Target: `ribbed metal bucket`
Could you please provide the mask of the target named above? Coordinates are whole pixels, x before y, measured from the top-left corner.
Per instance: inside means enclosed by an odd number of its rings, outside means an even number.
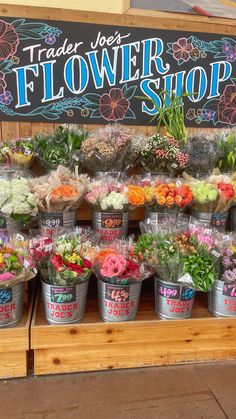
[[[92,216],[92,222],[93,228],[96,233],[100,239],[104,242],[112,242],[116,239],[127,236],[128,228],[128,212],[103,212],[93,211]]]
[[[236,283],[232,284],[228,284],[221,280],[216,280],[211,291],[208,294],[208,309],[210,313],[217,317],[227,317],[236,316]]]
[[[149,209],[146,209],[145,214],[145,218],[148,219],[148,218],[157,222],[166,223],[175,223],[178,217],[178,213],[162,213],[153,211]]]
[[[24,298],[24,283],[22,282],[10,288],[0,288],[0,328],[9,328],[17,326],[21,321],[23,316]]]
[[[172,319],[174,320],[179,319],[183,319],[187,318],[191,316],[195,295],[195,290],[191,288],[181,285],[176,284],[166,281],[161,280],[155,277],[154,281],[155,287],[155,311],[156,315],[162,319]]]
[[[41,234],[49,235],[53,235],[59,228],[65,228],[72,229],[76,224],[76,212],[74,209],[73,211],[67,212],[48,212],[50,213],[39,212],[39,228],[41,232]]]
[[[206,213],[192,210],[191,213],[191,215],[201,222],[205,224],[208,224],[216,228],[221,231],[225,231],[227,225],[228,213],[229,212],[223,213]]]
[[[11,219],[7,219],[7,218],[1,215],[0,218],[0,235],[11,234],[13,234],[19,231],[23,228],[23,222],[21,221],[16,221]]]
[[[98,293],[99,307],[100,315],[103,321],[108,322],[120,322],[134,320],[136,316],[139,304],[142,282],[137,283],[129,285],[115,285],[111,284],[98,280]]]
[[[46,318],[47,322],[54,325],[61,324],[67,324],[71,323],[80,322],[84,316],[86,305],[87,295],[89,280],[82,283],[72,286],[64,287],[51,285],[46,283],[42,281],[44,305]]]
[[[229,223],[230,231],[236,232],[236,205],[235,205],[231,207],[230,212],[230,221]]]

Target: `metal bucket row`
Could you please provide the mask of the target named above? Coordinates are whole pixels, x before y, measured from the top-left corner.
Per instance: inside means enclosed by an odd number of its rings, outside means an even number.
[[[225,231],[227,226],[228,214],[228,212],[222,213],[208,213],[191,210],[191,215],[202,223],[210,225],[216,228],[221,231]]]

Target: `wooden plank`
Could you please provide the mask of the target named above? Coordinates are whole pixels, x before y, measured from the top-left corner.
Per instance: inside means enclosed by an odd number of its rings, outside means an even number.
[[[17,122],[12,122],[2,121],[1,125],[2,127],[2,140],[5,141],[18,138],[20,134],[19,133],[19,123]]]
[[[20,137],[24,138],[25,137],[30,137],[31,135],[31,123],[29,122],[20,122],[19,125],[19,133]]]
[[[27,354],[25,350],[19,351],[19,350],[15,352],[4,352],[0,354],[0,377],[1,379],[6,378],[23,377],[27,376]]]
[[[186,31],[192,31],[212,33],[218,33],[236,35],[236,29],[235,20],[212,18],[208,18],[201,16],[195,16],[184,14],[183,15],[179,14],[169,13],[162,14],[159,12],[149,11],[149,15],[147,15],[147,11],[142,11],[139,16],[137,9],[132,10],[124,15],[105,13],[87,12],[72,10],[37,7],[19,6],[5,4],[1,4],[0,7],[1,15],[5,16],[46,19],[53,20],[57,20],[74,21],[90,23],[98,23],[116,26],[116,25],[136,27],[167,29]]]

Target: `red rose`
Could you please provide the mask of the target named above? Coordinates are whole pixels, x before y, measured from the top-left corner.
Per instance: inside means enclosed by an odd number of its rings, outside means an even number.
[[[2,61],[9,58],[10,56],[14,55],[17,49],[18,44],[19,44],[18,34],[16,32],[14,27],[10,24],[2,20],[0,20],[0,61]]]
[[[65,262],[63,260],[61,255],[55,255],[51,258],[51,262],[53,266],[54,266],[56,270],[60,270],[61,268],[65,266]]]
[[[83,268],[90,269],[92,268],[92,265],[90,261],[86,259],[83,259]]]

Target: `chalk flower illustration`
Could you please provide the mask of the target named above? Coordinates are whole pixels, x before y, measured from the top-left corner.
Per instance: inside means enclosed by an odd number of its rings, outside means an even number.
[[[5,91],[4,93],[0,95],[0,103],[4,104],[5,105],[10,105],[13,100],[13,99],[12,95],[10,91]]]
[[[5,79],[5,75],[4,73],[0,71],[0,94],[1,96],[4,92],[7,85],[6,84]]]
[[[56,41],[56,36],[52,33],[50,33],[46,35],[44,39],[46,44],[53,45]]]
[[[190,55],[193,49],[193,45],[189,41],[187,38],[181,38],[176,42],[172,43],[173,56],[175,59],[176,60],[181,63],[186,62],[191,58]]]
[[[231,84],[226,86],[223,93],[220,98],[218,103],[218,107],[219,121],[223,123],[226,123],[232,125],[236,124],[236,86],[235,84]]]
[[[100,112],[104,119],[108,120],[109,121],[114,121],[123,120],[126,114],[126,113],[130,106],[130,102],[124,95],[123,91],[119,88],[114,88],[110,89],[109,93],[104,93],[100,98],[99,104],[99,108]]]
[[[19,43],[19,39],[14,27],[9,23],[6,22],[2,20],[0,20],[0,61],[7,59],[16,53],[17,47]]]

